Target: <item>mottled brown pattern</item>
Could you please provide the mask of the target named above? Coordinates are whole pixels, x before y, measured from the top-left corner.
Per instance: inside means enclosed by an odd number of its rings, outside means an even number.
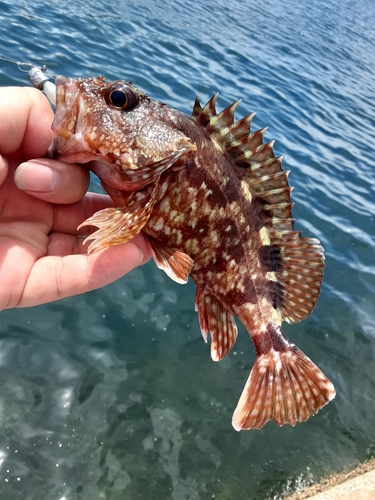
[[[280,247],[274,244],[272,245],[263,245],[259,250],[259,257],[262,264],[265,267],[266,271],[277,271],[281,269]]]
[[[293,347],[291,343],[280,329],[271,324],[269,324],[263,334],[256,337],[256,339],[254,342],[257,354],[260,355],[265,355],[269,353],[272,349],[277,352],[284,352]]]
[[[178,283],[185,283],[190,275],[197,285],[196,306],[203,338],[211,334],[211,357],[216,361],[222,359],[234,345],[237,335],[234,314],[245,325],[255,344],[257,357],[233,417],[233,424],[236,429],[260,428],[271,418],[281,425],[305,420],[335,396],[333,386],[317,367],[285,337],[281,325],[283,321],[299,321],[311,312],[317,302],[323,270],[323,249],[316,240],[303,238],[295,231],[287,172],[283,171],[280,158],[274,158],[272,141],[263,145],[264,129],[251,133],[250,128],[254,113],[235,122],[234,115],[238,102],[217,113],[215,95],[203,108],[197,98],[191,117],[152,100],[128,82],[119,81],[107,83],[103,78],[69,79],[57,77],[57,110],[53,128],[55,136],[51,151],[61,161],[86,163],[98,176],[118,208],[103,210],[84,223],[98,226],[98,231],[90,236],[90,252],[127,241],[140,231],[149,237],[156,264]],[[111,101],[112,89],[116,90],[116,102]]]

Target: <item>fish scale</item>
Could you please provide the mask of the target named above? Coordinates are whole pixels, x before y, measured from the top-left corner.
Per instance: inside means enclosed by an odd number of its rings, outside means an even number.
[[[185,283],[190,275],[196,285],[195,304],[204,341],[211,337],[211,358],[217,362],[231,350],[237,338],[236,316],[248,330],[256,350],[256,359],[231,421],[235,429],[260,429],[271,418],[281,425],[306,420],[334,397],[335,391],[331,383],[314,363],[287,338],[282,328],[282,321],[299,322],[310,314],[318,300],[324,265],[324,252],[315,238],[303,238],[300,231],[295,231],[288,172],[282,169],[282,158],[273,156],[273,142],[262,143],[266,128],[252,132],[250,128],[254,113],[235,122],[235,113],[239,100],[217,114],[215,94],[204,107],[196,98],[191,117],[151,99],[130,83],[118,80],[107,84],[103,78],[73,79],[57,77],[57,111],[53,126],[55,135],[51,150],[53,156],[61,161],[82,161],[97,175],[117,206],[99,212],[79,226],[94,225],[99,229],[89,236],[89,252],[128,241],[140,231],[149,239],[156,265],[179,283]],[[110,101],[115,91],[116,102]]]

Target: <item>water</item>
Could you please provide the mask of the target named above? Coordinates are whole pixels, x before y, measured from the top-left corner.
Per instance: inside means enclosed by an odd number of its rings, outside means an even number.
[[[296,0],[176,2],[155,0],[62,2],[37,0],[33,2],[0,2],[0,51],[11,58],[47,65],[52,72],[73,76],[105,75],[108,79],[125,78],[134,82],[151,96],[190,113],[196,92],[203,102],[220,90],[219,108],[241,98],[238,116],[257,110],[256,127],[270,126],[266,138],[276,140],[276,154],[283,154],[285,168],[289,169],[298,228],[307,236],[319,237],[326,250],[326,271],[319,304],[312,316],[300,324],[285,328],[288,334],[323,370],[335,384],[338,397],[307,423],[279,428],[272,421],[261,431],[236,433],[231,427],[231,416],[255,357],[251,342],[241,326],[237,345],[224,361],[216,364],[210,360],[209,348],[202,340],[194,307],[194,284],[176,285],[150,263],[108,287],[86,295],[31,309],[3,311],[0,316],[0,499],[5,500],[65,500],[120,499],[185,500],[278,499],[329,474],[357,464],[375,455],[375,330],[374,326],[375,258],[374,138],[375,134],[375,55],[374,4],[371,0],[301,2]],[[0,61],[0,85],[27,85],[26,76],[13,65]]]

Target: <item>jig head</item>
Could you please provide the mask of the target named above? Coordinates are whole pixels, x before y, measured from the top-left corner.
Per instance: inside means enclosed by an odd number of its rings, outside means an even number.
[[[41,67],[32,66],[28,73],[28,78],[32,85],[39,90],[43,91],[49,100],[53,105],[56,105],[56,85],[50,81],[50,78],[46,74],[47,69],[45,65]]]
[[[56,85],[50,81],[50,78],[46,75],[47,68],[45,65],[38,67],[30,63],[21,62],[13,60],[4,56],[0,55],[0,59],[16,64],[21,71],[28,73],[28,78],[32,85],[39,90],[43,91],[46,96],[53,105],[57,104],[56,103]],[[22,67],[30,68],[28,69],[23,69]]]

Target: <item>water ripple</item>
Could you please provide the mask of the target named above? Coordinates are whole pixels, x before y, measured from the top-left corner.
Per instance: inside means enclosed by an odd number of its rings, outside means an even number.
[[[321,298],[314,314],[301,324],[287,327],[288,335],[313,358],[336,383],[338,397],[316,417],[297,427],[280,429],[272,423],[258,433],[235,433],[230,426],[231,414],[255,357],[247,334],[240,325],[236,348],[219,364],[212,363],[200,333],[194,307],[194,286],[190,283],[183,287],[173,283],[151,263],[101,291],[37,308],[3,312],[0,333],[0,375],[2,387],[0,402],[0,497],[5,500],[120,498],[186,499],[243,498],[243,491],[251,491],[253,499],[280,498],[330,473],[370,457],[375,441],[373,425],[374,399],[375,189],[374,159],[375,115],[375,31],[369,20],[375,17],[375,5],[371,0],[302,3],[298,0],[190,2],[89,0],[64,3],[56,1],[16,2],[0,1],[0,31],[4,56],[47,65],[50,71],[76,77],[103,74],[109,79],[124,78],[134,82],[151,96],[190,114],[196,93],[204,102],[219,90],[219,109],[242,97],[237,117],[256,111],[253,129],[267,127],[266,140],[276,139],[275,152],[284,156],[284,168],[289,169],[297,228],[320,239],[326,250],[326,266]],[[28,82],[16,66],[0,61],[1,85],[24,85]]]

